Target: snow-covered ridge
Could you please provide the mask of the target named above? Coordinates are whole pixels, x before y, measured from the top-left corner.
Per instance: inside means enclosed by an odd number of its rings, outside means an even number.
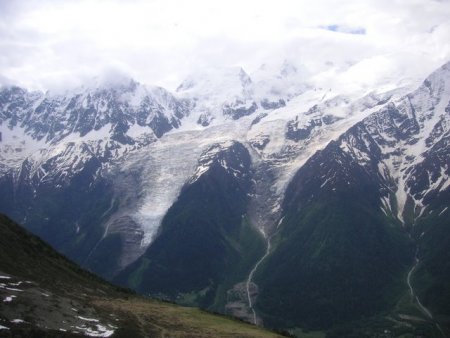
[[[17,87],[7,88],[0,91],[0,119],[2,123],[2,129],[9,128],[22,127],[26,133],[35,139],[54,144],[73,134],[79,137],[83,137],[93,131],[98,131],[109,124],[109,135],[124,144],[133,143],[133,139],[127,134],[128,129],[135,125],[148,128],[148,131],[159,137],[171,129],[179,126],[179,120],[188,113],[187,103],[176,99],[173,95],[161,88],[155,87],[147,87],[132,81],[127,85],[102,88],[80,88],[64,94],[40,93],[30,93]]]
[[[189,118],[184,121],[185,127],[193,129],[199,126],[219,125],[230,119],[238,120],[245,116],[253,115],[260,110],[273,110],[285,106],[290,99],[301,94],[311,87],[302,73],[298,72],[295,66],[285,62],[280,68],[263,66],[253,74],[249,75],[240,67],[209,69],[190,75],[177,89],[177,95],[194,103]]]
[[[417,90],[399,99],[391,101],[388,106],[365,119],[360,129],[362,134],[356,135],[350,134],[342,139],[341,148],[355,156],[360,163],[370,167],[373,163],[374,156],[378,156],[376,163],[380,177],[384,180],[388,190],[394,195],[397,203],[395,208],[390,204],[388,196],[384,196],[382,202],[385,212],[391,213],[396,209],[396,216],[400,221],[405,222],[405,208],[409,200],[413,205],[413,211],[414,217],[420,217],[427,208],[427,198],[448,188],[449,167],[448,162],[448,145],[450,138],[449,128],[450,122],[450,62],[430,75]]]
[[[226,141],[222,143],[217,143],[212,145],[201,154],[198,160],[198,164],[196,169],[194,173],[187,183],[191,184],[198,180],[203,174],[209,170],[212,164],[216,161],[219,154],[223,151],[233,146],[235,142],[231,141]],[[229,170],[226,160],[222,159],[220,161],[221,166],[226,170]]]

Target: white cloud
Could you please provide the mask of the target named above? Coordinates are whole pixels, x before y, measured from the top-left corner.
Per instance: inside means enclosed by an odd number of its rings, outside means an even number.
[[[233,0],[223,1],[195,0],[187,1],[177,0],[91,1],[21,0],[15,1],[0,1],[0,75],[22,85],[33,88],[54,88],[78,85],[108,69],[116,68],[141,82],[175,88],[189,72],[199,68],[217,66],[242,66],[249,72],[256,70],[261,63],[280,62],[285,58],[303,64],[312,73],[323,71],[332,76],[358,63],[347,75],[348,82],[364,75],[368,82],[385,77],[393,72],[399,76],[405,73],[421,77],[450,58],[450,5],[448,1],[419,0],[350,0],[346,1],[330,0],[311,1],[301,0]]]

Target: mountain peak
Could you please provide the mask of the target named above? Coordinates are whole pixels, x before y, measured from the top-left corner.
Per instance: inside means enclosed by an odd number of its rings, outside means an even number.
[[[288,76],[297,74],[298,70],[295,66],[286,60],[284,60],[280,70],[280,75],[284,77],[288,77]]]
[[[179,86],[176,91],[180,93],[186,93],[193,92],[197,93],[201,91],[211,93],[221,89],[233,87],[242,88],[249,86],[252,82],[250,77],[242,67],[219,67],[215,68],[207,68],[189,75]]]
[[[450,61],[448,61],[448,62],[444,64],[428,76],[424,81],[422,85],[428,87],[432,87],[440,84],[441,85],[447,82],[450,82]]]
[[[89,90],[109,90],[113,89],[127,91],[134,91],[137,87],[141,85],[141,84],[132,78],[123,74],[106,74],[104,75],[96,76],[86,83],[82,88]]]
[[[307,75],[302,66],[301,65],[297,65],[285,59],[282,63],[268,64],[263,64],[251,75],[254,80],[254,90],[257,96],[271,100],[277,100],[279,99],[288,100],[297,95],[305,91],[308,86],[307,83]]]
[[[256,104],[253,100],[253,84],[249,75],[240,67],[227,67],[225,68],[214,68],[204,69],[189,76],[186,79],[177,89],[178,94],[184,98],[192,100],[195,102],[194,114],[192,114],[193,123],[199,125],[206,126],[210,125],[214,120],[216,124],[226,119],[225,115],[230,116],[234,119],[253,113],[256,109]]]

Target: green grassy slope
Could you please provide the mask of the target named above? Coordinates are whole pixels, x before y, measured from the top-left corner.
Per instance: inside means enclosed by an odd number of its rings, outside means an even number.
[[[274,333],[228,318],[207,313],[198,309],[182,307],[172,304],[139,297],[123,289],[118,288],[83,270],[56,252],[52,248],[35,236],[26,231],[5,216],[0,215],[0,296],[4,300],[0,307],[0,325],[9,328],[0,330],[0,336],[77,337],[91,329],[99,329],[98,324],[105,330],[114,330],[114,337],[278,337]],[[12,323],[15,318],[26,321],[21,323]]]

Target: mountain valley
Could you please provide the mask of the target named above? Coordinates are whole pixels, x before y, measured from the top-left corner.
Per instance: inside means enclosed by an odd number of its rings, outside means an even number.
[[[421,83],[381,85],[348,92],[335,87],[321,88],[303,79],[302,71],[286,62],[272,74],[263,69],[249,76],[242,68],[219,69],[191,75],[172,93],[162,88],[146,86],[130,79],[120,84],[86,86],[60,94],[32,92],[14,86],[0,89],[0,210],[84,268],[108,280],[141,294],[238,317],[254,324],[286,330],[301,337],[311,334],[329,337],[447,337],[450,333],[450,267],[449,263],[450,223],[450,62],[437,69]],[[35,284],[29,293],[47,293]],[[108,317],[102,328],[116,327]],[[87,309],[86,318],[95,315]]]

